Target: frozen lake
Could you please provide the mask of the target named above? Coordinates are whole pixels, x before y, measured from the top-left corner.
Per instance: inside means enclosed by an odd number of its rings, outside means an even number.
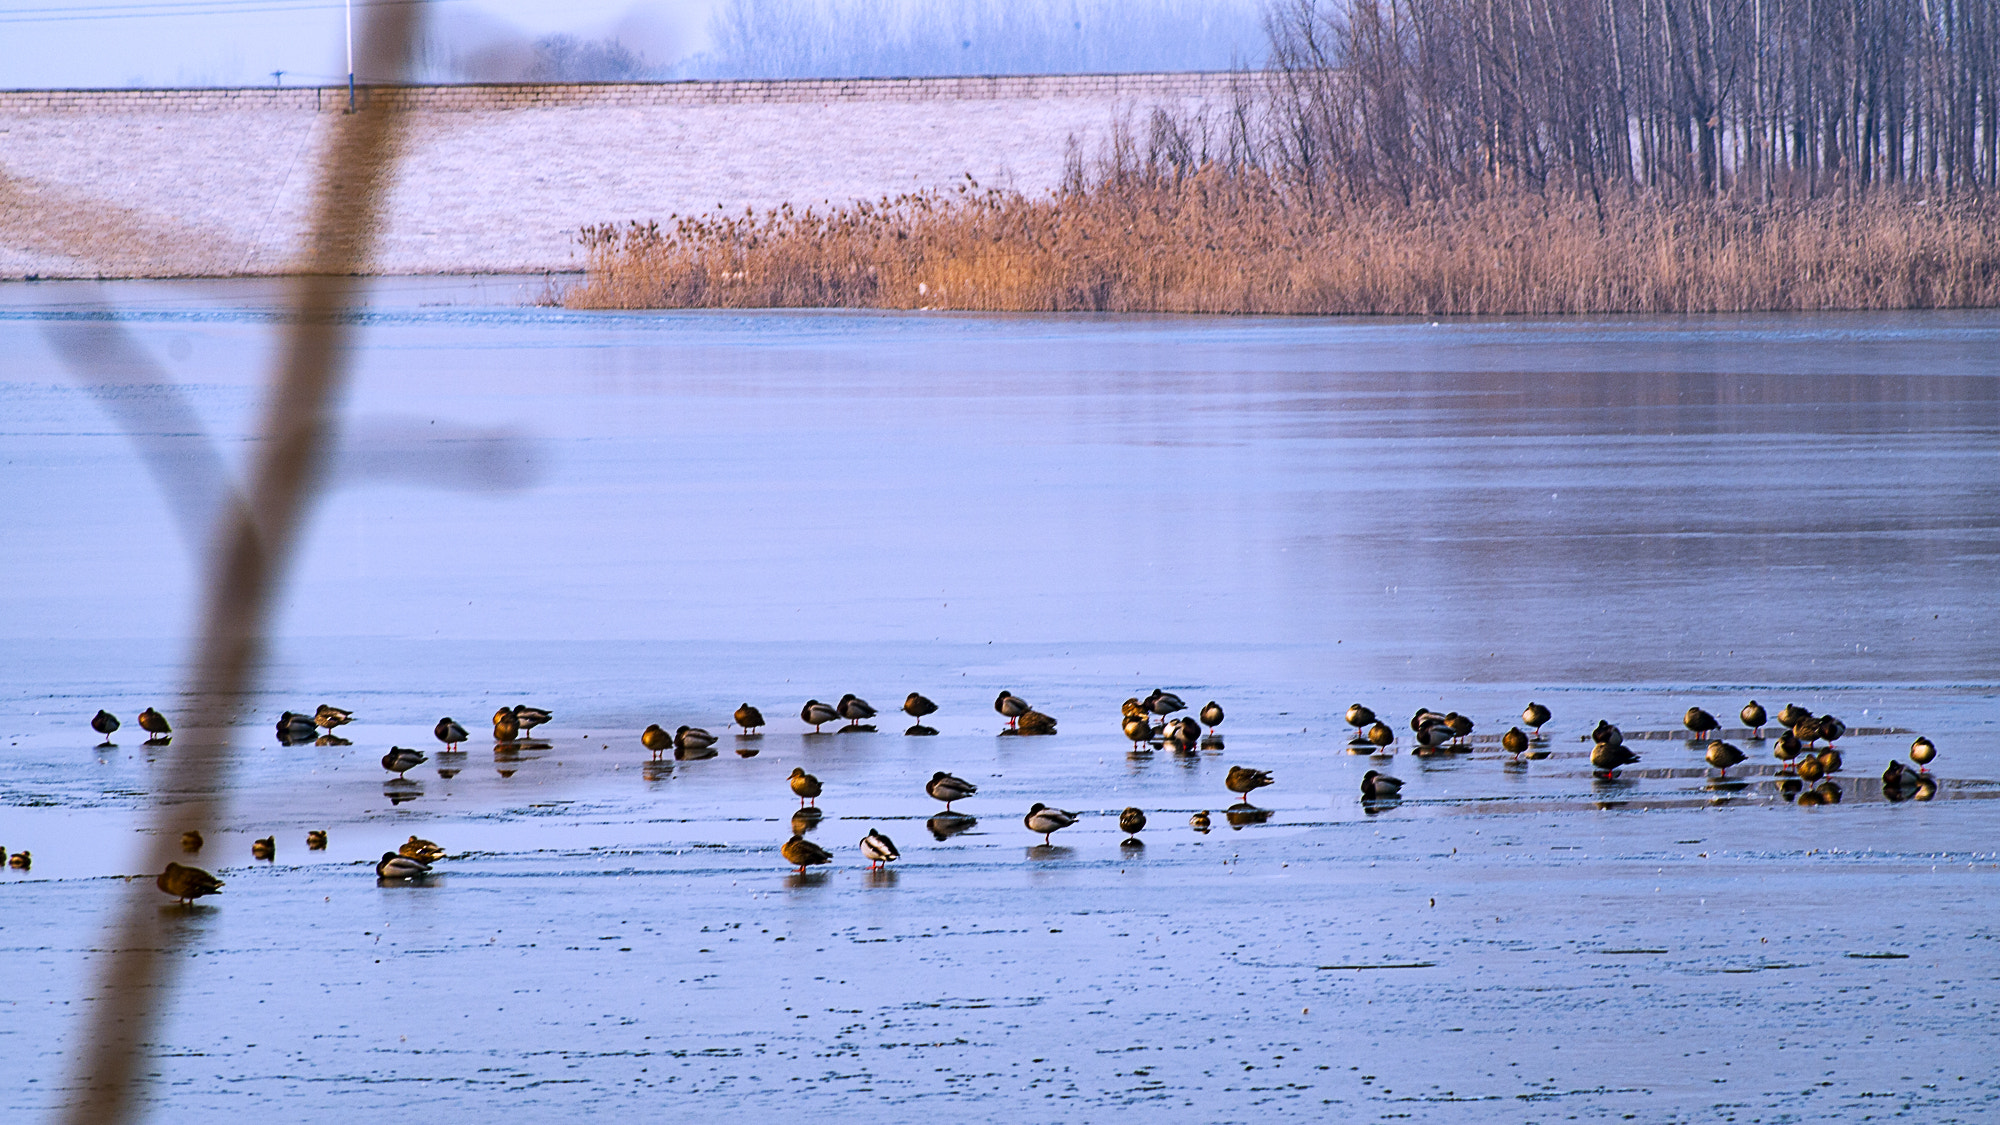
[[[730,1122],[805,1111],[836,1119],[1319,1120],[1988,1121],[1998,1113],[2000,656],[2000,313],[1957,313],[1456,322],[834,313],[581,314],[526,306],[540,280],[383,282],[360,329],[336,478],[305,531],[262,691],[242,704],[241,767],[228,777],[172,777],[132,721],[149,704],[174,712],[200,568],[183,523],[205,458],[241,463],[277,331],[260,282],[0,287],[0,843],[35,860],[0,877],[0,1116],[40,1120],[59,1102],[116,905],[145,897],[182,969],[149,1065],[152,1119],[429,1120],[496,1110],[522,1122],[682,1112]],[[1799,805],[1764,741],[1723,781],[1677,735],[1687,706],[1734,718],[1750,697],[1841,715],[1839,804]],[[198,861],[229,885],[189,910],[128,879],[163,789],[228,793]],[[1228,709],[1221,749],[1135,752],[1118,729],[1118,702],[1159,686]],[[61,348],[111,315],[166,377],[84,387]],[[816,839],[836,861],[801,878],[776,854],[797,805],[784,777],[801,765],[826,783]],[[1886,802],[1876,778],[1920,731],[1939,743],[1936,800]],[[425,886],[377,886],[372,860],[414,832],[452,852]],[[1416,759],[1406,722],[1420,705],[1475,718],[1472,753]],[[346,745],[280,747],[271,721],[327,702],[355,710]],[[719,757],[649,767],[637,733],[650,722],[716,730]],[[798,706],[851,691],[885,711],[877,733],[810,734]],[[970,829],[937,839],[922,782],[941,769],[977,782]],[[1515,764],[1491,743],[1533,698],[1553,708],[1549,757]],[[1611,781],[1592,777],[1582,737],[1600,717],[1622,725],[1643,761]],[[1344,707],[1370,704],[1403,736],[1392,758],[1348,754]],[[517,701],[555,711],[539,745],[495,747],[485,717]],[[996,737],[1003,687],[1061,720],[1055,738]],[[911,690],[938,701],[937,738],[905,738],[893,707]],[[1402,803],[1365,813],[1356,791],[1369,767],[1407,780]],[[1036,800],[1082,814],[1045,849],[1020,818]],[[1247,815],[1221,782],[1231,764],[1275,773]],[[896,839],[903,859],[872,874],[854,844],[873,825]],[[399,785],[377,762],[392,742],[432,754]],[[449,713],[475,732],[462,754],[444,755],[429,728]],[[755,740],[722,729],[746,699],[772,720]],[[1122,847],[1118,810],[1145,808],[1144,847]],[[85,724],[101,706],[126,722],[107,747]],[[182,471],[157,480],[128,431]],[[250,840],[272,835],[276,862],[252,862]]]

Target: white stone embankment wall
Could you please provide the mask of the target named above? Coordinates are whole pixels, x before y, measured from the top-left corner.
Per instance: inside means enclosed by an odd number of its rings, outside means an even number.
[[[969,173],[979,184],[1036,193],[1058,185],[1072,137],[1089,153],[1099,150],[1120,118],[1139,123],[1156,105],[1185,112],[1224,105],[1238,76],[1223,74],[1136,75],[364,88],[363,99],[404,110],[408,129],[372,271],[387,274],[569,270],[582,266],[575,234],[585,224],[790,204],[816,207],[954,184]],[[240,276],[291,273],[307,263],[306,226],[327,140],[348,101],[344,88],[255,88],[219,90],[0,91],[0,277]]]

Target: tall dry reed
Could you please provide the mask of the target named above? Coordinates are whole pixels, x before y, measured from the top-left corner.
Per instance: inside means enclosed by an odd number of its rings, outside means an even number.
[[[954,193],[923,193],[820,212],[792,210],[585,229],[588,278],[563,297],[574,308],[745,307],[850,307],[984,310],[1322,314],[1520,314],[1987,307],[2000,305],[2000,206],[1984,198],[1932,203],[1878,193],[1860,202],[1825,200],[1765,204],[1644,197],[1568,198],[1524,191],[1457,200],[1304,206],[1256,171],[1212,165],[1185,176],[1119,175],[1037,199],[965,187]]]

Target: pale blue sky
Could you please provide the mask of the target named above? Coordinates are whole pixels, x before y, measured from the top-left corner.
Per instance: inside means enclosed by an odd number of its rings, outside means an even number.
[[[343,73],[343,5],[337,0],[45,0],[0,0],[0,88],[153,85],[268,84],[272,69],[286,70],[285,83],[337,80]],[[667,62],[697,47],[713,0],[596,0],[433,0],[433,32],[462,40],[515,34],[527,39],[568,31],[589,38],[615,33],[656,61]]]
[[[430,0],[419,81],[528,78],[535,40],[560,32],[593,41],[613,37],[642,56],[648,72],[659,75],[714,77],[1221,69],[1262,56],[1259,0],[563,0]],[[269,85],[282,68],[286,84],[337,83],[345,74],[342,0],[0,0],[0,87]]]

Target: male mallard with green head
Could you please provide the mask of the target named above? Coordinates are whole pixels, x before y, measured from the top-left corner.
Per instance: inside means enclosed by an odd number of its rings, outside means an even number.
[[[1027,701],[1004,690],[997,695],[993,709],[1007,719],[1007,724],[1010,728],[1015,726],[1019,718],[1031,709]]]
[[[951,804],[956,801],[969,798],[978,792],[978,788],[975,784],[942,771],[937,771],[925,785],[925,791],[930,796],[945,803],[946,810],[950,811]]]
[[[392,746],[380,761],[385,770],[396,773],[400,779],[410,769],[415,768],[428,760],[426,755],[414,749]]]
[[[815,699],[809,699],[801,708],[800,717],[803,722],[813,726],[815,734],[822,733],[820,729],[823,724],[838,719],[839,715],[835,709]]]
[[[1522,713],[1522,721],[1532,729],[1532,737],[1538,739],[1542,736],[1541,727],[1549,721],[1552,716],[1549,708],[1537,702],[1531,701]]]
[[[1059,809],[1049,807],[1039,802],[1033,804],[1024,818],[1024,824],[1032,832],[1044,835],[1045,845],[1050,843],[1050,838],[1053,832],[1073,825],[1077,819],[1075,814]]]
[[[881,867],[900,858],[900,854],[892,840],[872,827],[869,831],[859,842],[860,849],[865,857],[871,861],[871,869]]]
[[[447,751],[455,751],[458,745],[470,739],[466,728],[448,716],[440,719],[434,728],[434,738],[445,744]]]
[[[1362,778],[1360,788],[1362,801],[1388,800],[1398,798],[1404,781],[1371,769],[1365,772]]]
[[[408,880],[427,875],[430,871],[429,864],[419,859],[394,852],[385,852],[374,867],[379,880]]]

